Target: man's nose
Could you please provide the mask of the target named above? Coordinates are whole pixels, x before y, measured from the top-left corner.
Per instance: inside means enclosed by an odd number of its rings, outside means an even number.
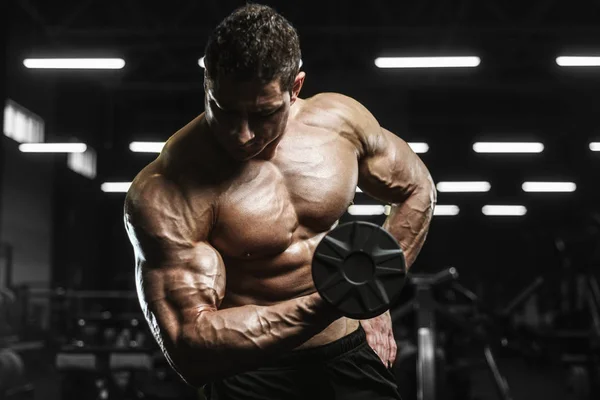
[[[235,135],[237,142],[241,145],[245,145],[254,139],[255,135],[250,128],[247,120],[241,120],[236,129]]]

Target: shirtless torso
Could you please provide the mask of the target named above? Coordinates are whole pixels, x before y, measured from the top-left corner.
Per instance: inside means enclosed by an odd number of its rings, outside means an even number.
[[[358,177],[357,148],[342,136],[338,129],[344,126],[343,122],[331,120],[324,124],[311,118],[311,99],[297,104],[301,109],[291,121],[273,159],[251,161],[221,185],[218,207],[220,211],[210,241],[223,257],[227,273],[227,287],[221,307],[231,307],[247,304],[272,304],[315,292],[311,274],[312,255],[322,236],[332,228],[353,200]],[[358,327],[358,322],[341,318],[300,347],[320,345],[342,337]]]
[[[356,101],[338,94],[324,93],[305,100],[297,99],[289,110],[282,135],[265,147],[258,156],[235,162],[214,137],[203,113],[171,137],[159,157],[140,172],[133,182],[125,203],[125,222],[136,256],[136,281],[141,305],[154,336],[174,368],[190,383],[200,385],[207,381],[260,363],[261,358],[279,352],[322,345],[343,337],[358,328],[359,322],[343,317],[324,303],[315,290],[311,273],[313,251],[323,236],[333,228],[352,202],[358,182],[372,195],[385,201],[405,203],[394,211],[389,225],[384,227],[400,241],[407,253],[407,264],[411,264],[424,240],[433,199],[429,187],[430,178],[426,169],[404,141],[382,128],[371,114]],[[395,220],[403,220],[415,230],[398,225]],[[424,182],[425,191],[414,192]],[[275,127],[278,116],[269,119]]]
[[[225,292],[219,310],[248,304],[269,305],[316,292],[311,277],[311,263],[314,249],[324,235],[331,230],[353,200],[358,177],[357,147],[342,134],[347,125],[337,114],[318,113],[315,108],[323,105],[327,95],[320,98],[298,100],[285,132],[273,158],[269,160],[252,160],[233,166],[211,136],[202,114],[174,135],[166,145],[161,156],[140,173],[137,181],[154,180],[164,181],[165,185],[154,190],[165,190],[164,204],[155,204],[159,208],[173,208],[172,200],[176,197],[178,206],[172,210],[173,224],[180,218],[182,226],[190,225],[186,218],[202,221],[208,203],[215,212],[212,218],[208,242],[219,252],[225,267]],[[298,348],[321,345],[340,338],[358,327],[358,321],[340,318]]]

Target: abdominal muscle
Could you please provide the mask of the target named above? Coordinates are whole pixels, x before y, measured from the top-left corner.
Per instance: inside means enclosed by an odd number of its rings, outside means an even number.
[[[297,240],[282,253],[272,257],[258,257],[251,255],[245,259],[224,257],[227,279],[226,292],[220,309],[235,307],[251,304],[265,306],[272,305],[295,298],[311,294],[316,291],[312,278],[310,261],[315,248],[323,235],[304,240]],[[359,325],[359,321],[342,317],[301,345],[296,350],[324,345],[339,339],[355,331]]]

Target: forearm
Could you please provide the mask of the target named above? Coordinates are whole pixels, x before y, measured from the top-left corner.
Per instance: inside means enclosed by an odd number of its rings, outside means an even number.
[[[392,204],[390,213],[383,226],[389,233],[397,239],[400,244],[405,256],[407,268],[410,268],[416,259],[425,241],[433,214],[434,208],[436,201],[436,192],[432,182],[428,182],[416,188],[406,200],[397,204]]]
[[[203,312],[192,329],[186,336],[185,344],[181,349],[185,362],[184,371],[180,371],[186,380],[199,384],[258,366],[282,351],[289,351],[305,342],[340,317],[335,311],[325,304],[317,293],[270,306],[258,306],[250,305],[216,311]]]

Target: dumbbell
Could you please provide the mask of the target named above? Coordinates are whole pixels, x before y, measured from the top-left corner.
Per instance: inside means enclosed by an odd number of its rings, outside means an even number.
[[[406,279],[407,271],[403,251],[394,237],[378,225],[361,220],[339,225],[322,238],[315,250],[312,261],[312,276],[317,291],[324,300],[339,310],[342,315],[354,319],[368,319],[373,318],[387,311],[399,295]]]

